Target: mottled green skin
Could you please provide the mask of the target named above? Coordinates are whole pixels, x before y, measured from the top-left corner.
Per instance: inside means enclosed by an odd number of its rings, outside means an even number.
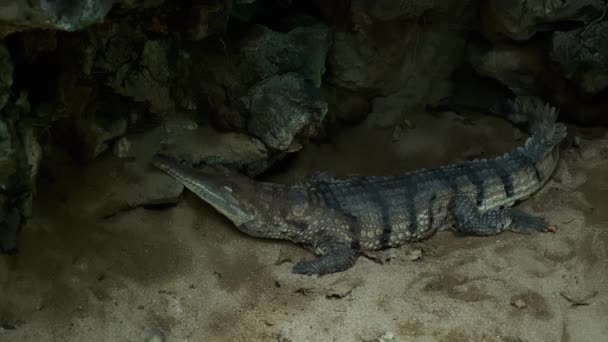
[[[502,156],[489,160],[470,161],[430,170],[419,170],[395,176],[338,179],[327,173],[320,173],[302,183],[291,185],[256,182],[240,175],[214,176],[197,173],[165,158],[157,158],[154,164],[183,183],[230,219],[242,232],[256,237],[287,240],[304,245],[319,255],[318,259],[297,263],[293,272],[307,274],[323,274],[343,271],[353,266],[360,251],[377,250],[427,238],[438,231],[452,229],[473,235],[494,235],[506,230],[524,233],[547,230],[548,225],[543,219],[534,217],[511,207],[517,202],[526,199],[543,186],[552,174],[558,162],[558,144],[566,135],[565,125],[555,122],[557,111],[547,106],[527,106],[512,102],[512,110],[526,110],[536,116],[531,136],[524,145]],[[227,203],[218,202],[218,198],[227,198]]]

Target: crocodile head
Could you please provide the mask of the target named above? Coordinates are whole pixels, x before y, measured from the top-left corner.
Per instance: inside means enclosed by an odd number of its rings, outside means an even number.
[[[200,175],[196,181],[188,185],[184,183],[186,187],[206,202],[231,221],[237,226],[250,222],[255,219],[258,215],[256,206],[253,205],[254,201],[250,200],[250,187],[252,189],[246,181],[232,177],[213,175]]]
[[[284,186],[267,183],[261,183],[239,174],[233,173],[226,175],[199,172],[189,167],[184,166],[169,158],[158,155],[153,158],[153,164],[180,182],[187,188],[218,211],[246,233],[258,236],[264,235],[269,214],[272,210],[272,199],[275,193],[273,188]]]

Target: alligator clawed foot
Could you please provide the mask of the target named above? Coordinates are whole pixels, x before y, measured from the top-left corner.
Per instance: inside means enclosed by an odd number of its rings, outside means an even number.
[[[301,261],[295,264],[292,269],[292,272],[296,274],[300,274],[312,276],[312,275],[319,274],[320,272],[319,268],[319,264],[317,260],[311,260],[307,261]]]
[[[548,223],[544,218],[536,216],[529,214],[517,209],[511,209],[511,217],[513,221],[513,226],[509,230],[517,233],[524,234],[531,234],[539,232],[550,232],[554,233],[557,231],[557,227]]]

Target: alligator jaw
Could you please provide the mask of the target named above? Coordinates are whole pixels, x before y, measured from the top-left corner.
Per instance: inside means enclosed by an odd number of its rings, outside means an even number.
[[[202,174],[181,165],[175,161],[163,156],[158,155],[153,157],[153,164],[180,182],[187,188],[230,220],[237,226],[249,222],[255,218],[253,214],[246,211],[243,207],[242,203],[232,194],[232,190],[221,182],[221,176],[209,175]]]
[[[216,185],[212,182],[206,182],[200,178],[191,183],[183,182],[184,186],[185,186],[203,200],[212,206],[236,225],[237,227],[254,219],[254,215],[244,210],[241,204],[231,193],[228,187],[222,187],[218,190]]]

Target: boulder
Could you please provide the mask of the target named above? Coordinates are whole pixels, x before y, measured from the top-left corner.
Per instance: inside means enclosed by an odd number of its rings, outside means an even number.
[[[367,101],[372,99],[377,109],[387,107],[380,105],[384,98],[390,98],[391,107],[399,110],[386,114],[372,108],[375,118],[370,119],[374,125],[387,126],[397,124],[400,120],[402,111],[433,104],[451,93],[451,74],[465,59],[465,37],[461,31],[453,28],[469,25],[475,13],[475,7],[472,2],[462,1],[429,2],[425,1],[379,1],[375,2],[355,0],[351,2],[340,2],[341,5],[318,2],[325,16],[340,17],[339,24],[333,35],[334,41],[328,54],[326,82],[332,86],[349,92]]]
[[[482,2],[480,13],[482,35],[491,40],[507,40],[524,41],[529,39],[538,32],[549,31],[553,29],[556,23],[565,22],[571,22],[588,23],[602,15],[605,5],[604,1],[598,0],[560,1],[529,0],[488,0]]]
[[[601,22],[579,29],[565,32],[557,31],[553,33],[551,57],[553,61],[559,64],[565,77],[573,82],[579,90],[587,94],[594,95],[599,93],[608,87],[608,22]]]
[[[309,80],[318,88],[321,84],[321,78],[325,71],[325,62],[330,43],[329,27],[321,23],[312,21],[305,26],[297,26],[286,33],[277,32],[260,25],[254,26],[242,41],[239,48],[243,66],[249,69],[248,72],[252,72],[258,81],[275,75],[279,75],[289,72],[294,72]]]
[[[261,139],[266,145],[275,150],[282,151],[290,149],[296,137],[309,138],[318,130],[327,112],[327,103],[321,98],[320,91],[308,80],[296,73],[291,73],[272,76],[260,82],[253,87],[248,95],[242,99],[250,113],[247,129],[249,133]]]
[[[509,88],[514,94],[520,95],[541,94],[543,86],[541,78],[548,69],[548,61],[539,43],[517,44],[501,42],[491,46],[486,46],[471,44],[468,49],[468,55],[469,63],[479,75],[492,78],[498,81]]]
[[[92,32],[90,58],[94,59],[92,72],[103,73],[103,79],[108,86],[113,89],[115,93],[131,98],[135,101],[146,104],[151,112],[159,114],[165,114],[175,111],[175,106],[171,94],[171,68],[167,59],[170,42],[166,40],[147,40],[142,31],[129,29],[128,23],[120,22],[112,25],[106,29]]]
[[[0,38],[13,32],[36,28],[75,31],[101,21],[113,6],[115,0],[46,0],[36,1],[14,0],[0,0]]]
[[[183,109],[212,114],[214,124],[225,129],[249,134],[260,139],[271,151],[270,155],[299,149],[300,144],[296,139],[313,136],[327,112],[327,105],[321,96],[319,89],[325,69],[325,61],[330,42],[329,28],[313,19],[297,21],[297,25],[285,32],[278,32],[257,24],[240,40],[233,50],[222,48],[213,52],[194,48],[178,52],[176,100]]]
[[[194,165],[219,165],[254,176],[264,171],[271,163],[269,151],[262,141],[256,138],[245,134],[234,132],[220,132],[207,125],[198,125],[194,120],[173,116],[163,125],[162,132],[161,149],[163,153],[171,155],[180,160],[185,160]]]

